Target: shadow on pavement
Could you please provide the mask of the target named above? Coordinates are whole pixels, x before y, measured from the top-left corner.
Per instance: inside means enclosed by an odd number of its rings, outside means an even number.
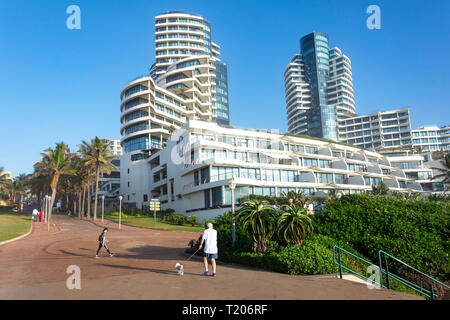
[[[102,265],[108,267],[123,269],[132,270],[147,271],[160,274],[166,274],[170,275],[179,276],[177,271],[165,270],[158,269],[144,268],[127,266],[121,265],[101,264]],[[205,275],[196,273],[184,272],[184,275],[190,275],[204,277],[204,276]]]
[[[114,248],[111,248],[112,252],[117,253],[117,258],[132,259],[137,259],[160,260],[184,260],[182,255],[185,249],[186,248],[175,248],[156,246],[152,246],[146,245],[144,246],[134,247],[125,249],[126,251],[131,252],[136,254],[127,254],[121,253],[117,251],[114,251]]]

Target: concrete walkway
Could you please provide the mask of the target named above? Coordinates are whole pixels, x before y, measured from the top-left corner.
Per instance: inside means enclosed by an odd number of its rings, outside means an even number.
[[[219,264],[216,278],[203,276],[202,262],[195,257],[190,261],[184,264],[185,272],[184,276],[179,276],[174,268],[174,264],[187,258],[184,252],[189,240],[198,238],[199,233],[167,231],[146,229],[123,226],[120,231],[115,222],[105,221],[104,225],[110,228],[107,238],[112,251],[117,255],[111,258],[102,250],[100,259],[95,259],[95,253],[98,244],[97,240],[102,228],[100,220],[95,224],[89,221],[54,214],[56,225],[48,232],[45,223],[36,223],[32,234],[23,239],[0,246],[0,299],[229,299],[233,300],[268,299],[339,299],[422,299],[419,297],[384,289],[368,289],[366,285],[350,281],[331,278],[304,276],[293,276],[233,265]],[[71,275],[66,273],[67,267],[72,265],[79,266],[81,271],[81,289],[68,290],[66,286],[66,279]]]

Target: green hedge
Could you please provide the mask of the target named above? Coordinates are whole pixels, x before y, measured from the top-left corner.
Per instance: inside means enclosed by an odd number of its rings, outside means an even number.
[[[402,200],[391,197],[364,194],[360,195],[347,195],[338,200],[331,201],[322,212],[314,216],[313,221],[315,232],[348,242],[351,246],[374,262],[378,262],[378,251],[382,250],[426,273],[443,280],[449,280],[449,254],[450,250],[449,231],[450,206],[449,202],[440,202],[417,200]],[[400,265],[394,263],[393,267],[402,274],[408,271]]]

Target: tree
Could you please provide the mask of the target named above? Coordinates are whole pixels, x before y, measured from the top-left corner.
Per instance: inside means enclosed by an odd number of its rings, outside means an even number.
[[[80,152],[87,166],[92,166],[92,168],[95,173],[95,187],[94,210],[94,220],[98,219],[97,218],[98,186],[100,174],[103,173],[110,174],[111,170],[117,169],[111,162],[114,157],[112,153],[109,148],[111,141],[105,139],[101,139],[96,136],[95,138],[91,140],[91,144],[87,143],[86,141],[82,141],[81,146],[79,144]],[[89,194],[89,200],[90,198],[90,191]]]
[[[242,207],[237,212],[237,218],[242,223],[243,229],[247,231],[252,237],[254,242],[253,249],[256,252],[265,252],[267,248],[267,240],[271,238],[276,228],[276,220],[277,210],[273,207],[268,205],[268,201],[248,200],[242,203]]]
[[[298,208],[304,208],[305,206],[308,202],[308,198],[304,193],[303,191],[296,192],[294,191],[289,191],[286,196],[290,204],[291,205],[295,206]]]
[[[381,184],[376,185],[372,185],[372,194],[377,195],[387,195],[389,193],[389,189],[384,182],[379,183]]]
[[[47,152],[41,154],[43,158],[41,162],[37,165],[39,169],[44,173],[51,177],[51,182],[50,186],[52,193],[51,195],[49,220],[51,220],[52,214],[52,210],[56,195],[59,179],[62,174],[73,174],[73,169],[71,166],[71,155],[67,145],[63,142],[61,142],[56,144],[56,146],[54,150],[50,148],[45,151]]]
[[[13,199],[15,202],[15,198],[18,193],[20,197],[19,203],[20,211],[23,212],[23,206],[22,201],[23,203],[23,197],[28,186],[29,181],[29,177],[25,174],[21,174],[15,178],[12,184],[13,188],[14,195]]]
[[[3,167],[0,167],[0,189],[2,192],[6,192],[8,195],[12,183],[11,179],[9,179],[7,175],[6,175]]]
[[[176,129],[172,124],[170,127],[169,125],[168,131],[171,136],[176,130]]]
[[[304,239],[311,235],[312,235],[313,229],[312,221],[308,215],[305,208],[301,208],[291,205],[283,205],[280,218],[279,216],[277,227],[279,236],[284,238],[286,242],[292,245],[300,245]]]

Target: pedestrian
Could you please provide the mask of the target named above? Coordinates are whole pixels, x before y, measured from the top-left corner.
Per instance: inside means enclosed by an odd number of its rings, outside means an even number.
[[[217,235],[217,231],[213,229],[213,223],[207,223],[207,229],[203,232],[202,239],[199,249],[203,248],[203,244],[205,244],[204,249],[203,257],[205,269],[204,275],[207,276],[208,274],[208,257],[211,261],[212,269],[212,276],[215,277],[216,275],[216,259],[218,258]]]
[[[108,228],[104,228],[98,239],[99,243],[99,245],[98,249],[96,253],[96,258],[100,258],[98,256],[98,254],[102,247],[105,247],[108,253],[111,257],[115,255],[114,254],[110,252],[109,248],[107,245],[108,240],[106,240],[106,235],[108,231]]]
[[[39,210],[39,222],[42,222],[43,212],[42,210]]]
[[[38,211],[36,208],[34,210],[33,208],[32,215],[32,219],[33,221],[37,221]]]

